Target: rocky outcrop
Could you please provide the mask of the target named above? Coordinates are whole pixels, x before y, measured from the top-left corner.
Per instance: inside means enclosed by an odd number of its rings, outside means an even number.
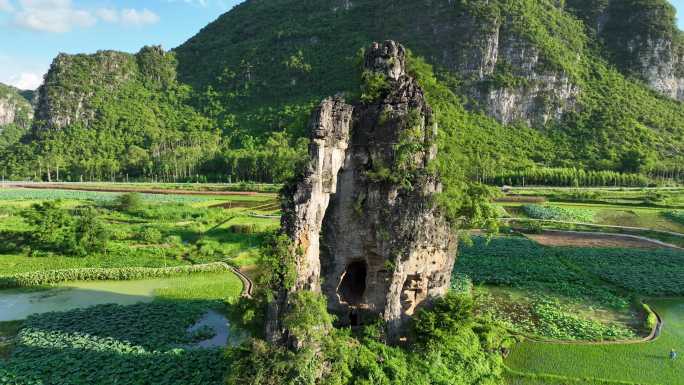
[[[664,39],[646,39],[645,41],[639,42],[633,42],[632,47],[641,46],[638,53],[638,64],[635,69],[639,75],[650,87],[663,95],[677,100],[684,101],[684,47],[678,46],[672,40]]]
[[[586,23],[588,28],[599,37],[606,49],[605,56],[624,73],[641,79],[652,89],[667,97],[678,100],[684,100],[684,40],[676,25],[675,10],[667,0],[655,0],[647,2],[636,0],[604,0],[600,1],[578,0],[570,0],[568,4],[569,10],[577,15]]]
[[[470,84],[471,107],[482,109],[503,124],[511,124],[519,122],[534,127],[541,127],[550,122],[560,121],[564,113],[575,110],[580,88],[572,83],[569,77],[561,71],[548,69],[538,48],[527,41],[518,37],[509,31],[498,35],[502,40],[495,45],[490,61],[496,67],[490,72],[484,72],[478,83]],[[506,76],[516,80],[511,84],[500,84],[497,80],[500,75]]]
[[[297,184],[292,200],[293,204],[288,211],[290,215],[284,217],[283,226],[293,241],[294,248],[298,250],[295,263],[297,276],[294,290],[306,290],[320,292],[320,237],[323,220],[329,205],[331,195],[336,193],[339,169],[343,166],[349,145],[353,107],[345,103],[341,97],[325,99],[314,113],[310,124],[311,142],[309,149],[309,163],[304,175]]]
[[[0,84],[0,128],[10,124],[14,124],[23,128],[27,128],[33,117],[33,108],[29,101],[24,98],[18,89],[6,85]]]
[[[388,89],[376,102],[351,106],[338,97],[325,100],[314,113],[311,125],[310,161],[305,173],[299,180],[284,209],[283,228],[293,241],[296,252],[297,283],[290,291],[309,290],[320,292],[327,297],[329,310],[337,315],[339,323],[345,325],[359,325],[381,317],[387,322],[389,337],[395,339],[401,336],[407,320],[425,302],[448,291],[455,256],[456,240],[448,224],[434,204],[435,195],[441,191],[440,179],[428,171],[428,165],[436,156],[435,138],[437,129],[421,88],[414,79],[406,74],[404,47],[392,41],[381,44],[375,43],[365,55],[365,69],[385,76]],[[271,339],[278,339],[279,333],[270,328]]]
[[[114,51],[99,51],[92,55],[81,54],[77,55],[60,54],[54,60],[45,78],[44,84],[38,89],[38,98],[36,110],[36,120],[41,123],[40,128],[59,129],[77,123],[87,127],[98,118],[98,109],[108,100],[123,91],[126,87],[136,83],[155,92],[160,92],[175,80],[175,57],[157,46],[142,48],[136,55]]]

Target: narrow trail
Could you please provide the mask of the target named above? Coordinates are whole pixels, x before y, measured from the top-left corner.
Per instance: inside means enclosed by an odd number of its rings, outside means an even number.
[[[243,289],[242,296],[246,298],[252,298],[254,285],[252,280],[243,273],[238,268],[231,266],[231,271],[239,277],[243,284]]]

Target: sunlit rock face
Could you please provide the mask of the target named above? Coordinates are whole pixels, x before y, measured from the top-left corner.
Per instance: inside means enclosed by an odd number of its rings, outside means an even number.
[[[433,199],[442,189],[439,179],[427,170],[428,164],[436,155],[436,126],[422,90],[415,80],[406,74],[404,47],[390,40],[382,44],[376,43],[366,52],[365,69],[385,76],[388,87],[381,97],[373,103],[348,105],[340,97],[324,100],[312,117],[310,159],[308,167],[292,194],[291,204],[285,210],[283,226],[292,239],[297,250],[297,278],[294,290],[309,290],[321,292],[327,297],[329,310],[337,315],[340,324],[355,326],[381,318],[387,322],[389,336],[395,339],[401,336],[409,318],[424,303],[447,292],[455,259],[456,240],[447,223],[435,206]],[[409,135],[416,147],[408,156],[397,149]],[[411,171],[409,175],[387,175],[388,170],[396,169],[398,162]]]

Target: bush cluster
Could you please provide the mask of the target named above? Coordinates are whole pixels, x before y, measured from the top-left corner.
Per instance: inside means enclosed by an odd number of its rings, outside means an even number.
[[[48,201],[33,205],[31,209],[21,213],[27,222],[33,226],[33,236],[43,248],[73,255],[84,256],[90,253],[104,251],[110,238],[110,234],[107,230],[103,222],[99,219],[97,210],[91,207],[78,208],[72,212],[59,207],[59,201]]]

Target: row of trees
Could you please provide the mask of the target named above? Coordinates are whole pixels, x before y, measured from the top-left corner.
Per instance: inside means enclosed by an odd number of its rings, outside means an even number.
[[[633,187],[645,187],[653,182],[645,175],[630,173],[623,173],[611,171],[587,171],[583,169],[569,168],[530,168],[527,169],[505,172],[487,179],[486,183],[491,185],[528,186],[540,185],[545,186],[572,187],[601,187],[610,186]]]
[[[10,148],[0,149],[0,176],[4,180],[66,181],[70,182],[89,181],[151,181],[172,182],[189,181],[212,182],[233,182],[248,181],[270,183],[280,183],[293,176],[297,164],[306,153],[308,141],[304,139],[294,139],[282,132],[273,133],[260,141],[246,135],[238,146],[233,146],[217,133],[197,133],[183,139],[171,138],[152,144],[148,149],[134,144],[125,149],[103,138],[93,139],[103,145],[96,147],[90,146],[88,142],[74,143],[73,137],[79,137],[71,129],[49,132],[50,138],[27,144],[17,143]]]

